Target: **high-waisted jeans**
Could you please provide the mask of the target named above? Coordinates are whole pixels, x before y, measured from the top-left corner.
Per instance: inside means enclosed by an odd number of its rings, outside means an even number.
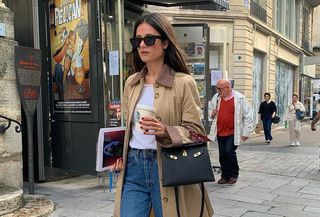
[[[130,148],[127,161],[122,194],[121,209],[121,217],[149,217],[151,209],[151,206],[154,210],[155,217],[162,217],[162,209],[161,200],[159,179],[157,159],[157,150],[148,150],[136,149]]]

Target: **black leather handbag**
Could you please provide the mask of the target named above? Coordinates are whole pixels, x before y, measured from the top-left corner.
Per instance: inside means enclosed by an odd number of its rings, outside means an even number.
[[[175,187],[176,202],[177,212],[178,216],[180,217],[179,205],[178,196],[178,186],[193,184],[200,184],[202,193],[201,211],[200,216],[201,217],[203,213],[204,203],[204,193],[203,191],[204,187],[203,183],[208,182],[215,181],[206,142],[198,144],[189,144],[178,147],[172,148],[162,148],[162,183],[163,187]]]
[[[280,121],[280,117],[276,115],[274,116],[276,117],[272,118],[272,123],[275,124],[279,123]]]
[[[211,164],[206,142],[199,144],[190,144],[184,145],[180,147],[170,148],[162,148],[162,177],[163,181],[162,183],[164,187],[171,187],[185,185],[201,183],[205,182],[214,181],[214,177]]]

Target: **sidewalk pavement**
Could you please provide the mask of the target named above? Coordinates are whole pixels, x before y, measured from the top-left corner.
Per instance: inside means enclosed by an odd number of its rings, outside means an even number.
[[[220,185],[215,182],[205,184],[215,211],[214,217],[278,217],[282,216],[291,217],[320,217],[320,171],[319,169],[320,161],[319,157],[320,153],[319,144],[320,130],[314,132],[310,130],[310,124],[302,126],[302,131],[301,146],[297,147],[290,146],[288,130],[277,130],[273,134],[274,139],[270,145],[264,143],[264,138],[260,136],[249,139],[246,143],[242,144],[237,150],[240,169],[240,175],[237,183],[233,185]],[[73,178],[59,181],[36,184],[35,188],[35,192],[39,194],[44,194],[56,204],[56,210],[50,217],[111,217],[113,212],[114,200],[114,192],[104,192],[102,188],[98,186],[98,178],[93,176],[81,176]],[[218,165],[218,153],[217,144],[213,144],[210,148],[210,153],[213,165]],[[215,172],[216,180],[220,178],[219,172]]]

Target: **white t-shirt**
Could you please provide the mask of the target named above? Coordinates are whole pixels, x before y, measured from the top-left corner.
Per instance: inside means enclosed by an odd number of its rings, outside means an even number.
[[[133,115],[132,124],[132,136],[130,140],[129,144],[131,148],[142,149],[152,149],[157,150],[156,139],[154,135],[147,135],[143,134],[143,131],[135,129],[136,115]],[[153,85],[151,84],[145,84],[138,101],[136,106],[138,105],[142,105],[154,108],[154,92]],[[135,107],[134,113],[136,113],[136,109]]]

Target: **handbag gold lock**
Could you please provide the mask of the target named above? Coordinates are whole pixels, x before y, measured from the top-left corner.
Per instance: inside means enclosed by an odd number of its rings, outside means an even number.
[[[182,150],[182,156],[186,157],[188,155],[186,150]]]
[[[200,156],[201,154],[201,152],[198,152],[194,154],[194,156],[195,158]]]
[[[173,155],[169,155],[170,158],[174,160],[177,160],[179,158]]]

